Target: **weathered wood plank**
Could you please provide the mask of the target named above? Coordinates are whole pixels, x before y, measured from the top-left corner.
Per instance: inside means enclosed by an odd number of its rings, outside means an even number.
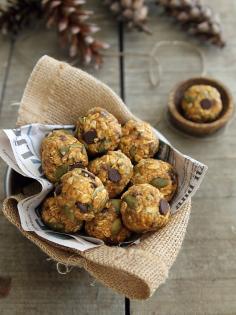
[[[111,310],[116,314],[123,314],[123,297],[116,294],[112,291],[97,283],[83,270],[74,269],[67,275],[58,274],[55,263],[46,261],[47,257],[11,226],[1,214],[0,219],[0,274],[9,275],[12,279],[12,288],[8,297],[1,300],[0,314],[4,315],[13,314],[48,314],[109,314]],[[40,28],[36,31],[30,31],[21,36],[15,44],[8,77],[2,111],[0,118],[0,127],[14,127],[17,115],[18,106],[11,106],[12,103],[20,101],[25,85],[35,63],[42,55],[46,54],[64,61],[67,56],[60,51],[54,32],[46,32]],[[89,1],[92,8],[97,8],[96,20],[103,29],[98,35],[109,43],[115,52],[118,48],[117,26],[115,22],[105,18],[107,12],[95,1]],[[108,84],[119,93],[119,66],[118,57],[108,58],[102,69],[98,73],[91,68],[89,72]],[[5,170],[1,161],[0,166],[0,176],[3,183],[3,174]],[[3,185],[0,190],[0,199],[4,197]],[[1,46],[0,57],[3,55]],[[1,61],[0,67],[4,65]]]
[[[1,59],[0,66],[0,111],[1,109],[3,97],[3,91],[6,79],[7,70],[8,64],[8,59],[10,47],[9,43],[7,40],[0,36],[0,48],[1,46],[0,53],[0,61]]]
[[[147,120],[160,130],[179,150],[207,164],[209,168],[206,178],[193,200],[192,214],[182,250],[170,273],[169,280],[154,294],[153,298],[146,302],[131,302],[132,314],[176,314],[236,314],[235,296],[236,292],[235,280],[236,276],[236,270],[234,262],[236,258],[234,251],[235,246],[236,216],[234,211],[236,202],[235,160],[236,154],[236,134],[235,117],[225,131],[207,139],[197,139],[183,134],[175,130],[168,122],[166,112],[169,92],[178,81],[198,74],[200,65],[197,56],[192,52],[177,48],[166,47],[160,50],[160,59],[163,65],[163,74],[160,86],[156,88],[151,87],[148,78],[148,64],[146,59],[137,57],[125,57],[125,72],[126,102],[133,112],[143,119]],[[229,46],[222,50],[200,46],[205,55],[207,74],[217,78],[227,85],[236,98],[235,80],[236,76],[236,43],[234,34],[236,25],[234,17],[236,12],[235,2],[231,0],[225,2],[210,0],[206,2],[220,12]],[[192,41],[164,16],[159,16],[152,3],[150,26],[153,31],[153,36],[146,36],[137,32],[125,33],[125,51],[131,53],[148,53],[156,42],[164,40],[177,40],[197,43],[196,41]]]

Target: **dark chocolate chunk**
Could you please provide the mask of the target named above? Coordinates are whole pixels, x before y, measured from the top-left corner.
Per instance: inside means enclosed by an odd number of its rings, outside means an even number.
[[[64,135],[60,135],[59,139],[62,141],[66,141],[67,139],[68,138]]]
[[[121,176],[118,170],[114,168],[110,168],[108,171],[108,176],[109,180],[115,183],[120,181],[121,180]]]
[[[97,133],[96,130],[90,130],[86,132],[83,135],[83,140],[88,144],[92,144],[94,143],[94,139],[97,137]]]
[[[79,202],[75,202],[77,203],[75,204],[77,208],[79,208],[81,212],[85,213],[86,212],[88,211],[88,206],[89,205],[85,204]]]
[[[159,210],[161,215],[165,215],[169,212],[170,208],[170,206],[168,202],[164,199],[161,199],[160,202],[159,206]]]
[[[200,104],[202,108],[206,110],[211,108],[212,104],[212,100],[206,98],[202,100],[201,100]]]

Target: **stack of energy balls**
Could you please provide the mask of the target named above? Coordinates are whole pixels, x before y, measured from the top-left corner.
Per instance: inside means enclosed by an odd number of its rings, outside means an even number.
[[[106,244],[118,244],[128,239],[133,232],[140,233],[157,230],[166,225],[170,218],[170,207],[168,202],[172,199],[177,187],[177,179],[175,171],[169,163],[153,158],[159,147],[159,141],[148,123],[140,121],[129,120],[122,127],[115,117],[104,109],[96,107],[90,110],[85,117],[79,117],[74,135],[65,130],[53,130],[43,141],[41,147],[42,167],[45,175],[55,186],[53,194],[44,201],[42,208],[42,219],[47,226],[56,231],[68,233],[74,233],[84,228],[87,235],[103,240]]]

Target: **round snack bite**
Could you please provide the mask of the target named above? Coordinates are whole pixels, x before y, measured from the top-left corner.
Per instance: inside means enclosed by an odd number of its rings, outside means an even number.
[[[105,205],[105,204],[108,199],[108,194],[102,183],[100,179],[93,174],[88,171],[80,168],[76,168],[63,175],[59,184],[55,190],[55,194],[57,197],[59,207],[63,207],[72,210],[75,216],[79,220],[83,220],[87,221],[93,219],[95,215],[101,211]]]
[[[129,120],[122,128],[122,135],[120,143],[120,148],[131,160],[138,163],[141,159],[146,158],[153,157],[157,151],[159,146],[159,141],[154,133],[150,124],[141,121]]]
[[[177,176],[172,165],[168,163],[163,161],[149,158],[151,159],[144,159],[139,162],[134,168],[134,174],[131,180],[132,184],[141,184],[148,183],[155,187],[159,189],[163,196],[167,201],[171,200],[177,188]]]
[[[110,150],[114,150],[117,148],[120,141],[121,133],[121,126],[116,118],[111,114],[104,109],[96,107],[89,111],[85,117],[80,117],[77,122],[76,135],[80,141],[82,141],[88,150],[92,155],[102,154]]]
[[[43,222],[52,229],[60,232],[69,233],[74,233],[81,229],[83,224],[83,222],[82,221],[77,219],[74,214],[72,210],[65,208],[60,208],[58,207],[57,198],[55,197],[48,197],[44,202],[42,208],[42,212],[41,214]]]
[[[220,94],[217,89],[211,86],[207,85],[192,85],[185,93],[181,104],[185,117],[188,119],[195,122],[201,122],[199,123],[210,122],[216,120],[223,108],[223,106]]]
[[[97,215],[95,217],[92,221],[86,222],[85,227],[87,234],[91,236],[102,240],[108,244],[117,244],[126,240],[131,234],[129,230],[123,225],[120,214],[120,205],[121,201],[118,199],[110,199],[107,203],[104,209]]]
[[[124,225],[130,230],[134,232],[141,233],[143,232],[154,231],[166,225],[170,218],[170,207],[168,202],[164,199],[158,189],[149,184],[138,184],[140,185],[135,185],[129,188],[129,190],[122,195],[121,212]]]
[[[110,198],[113,198],[121,193],[130,180],[133,174],[133,166],[129,158],[124,154],[120,151],[109,151],[107,154],[94,160],[89,163],[89,170],[94,174],[99,177],[102,182],[107,190]]]
[[[62,175],[75,166],[88,166],[88,159],[86,151],[84,145],[77,140],[74,136],[67,131],[63,130],[56,130],[51,132],[48,136],[44,138],[41,145],[41,149],[42,167],[46,177],[52,182],[54,183],[58,181]]]

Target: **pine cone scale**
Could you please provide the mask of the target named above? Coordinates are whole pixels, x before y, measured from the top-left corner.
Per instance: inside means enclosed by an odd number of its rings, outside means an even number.
[[[52,26],[57,26],[60,41],[65,47],[65,45],[69,46],[69,55],[73,58],[78,57],[87,64],[91,64],[93,60],[96,64],[97,57],[99,54],[98,50],[106,48],[106,44],[96,49],[93,46],[95,40],[92,35],[100,29],[95,25],[87,22],[88,18],[94,13],[90,10],[86,10],[81,6],[86,2],[83,0],[66,0],[62,1],[56,0],[47,0],[44,5],[45,16],[47,21],[47,25]],[[102,59],[100,57],[99,62],[99,66],[100,64]]]
[[[133,28],[133,27],[137,29],[145,32],[150,33],[150,30],[148,30],[147,25],[148,7],[145,5],[144,0],[107,0],[103,3],[109,7],[111,12],[116,16],[117,21],[123,21],[129,28]]]
[[[184,26],[185,29],[188,29],[188,32],[201,38],[222,48],[225,44],[221,27],[218,17],[214,14],[211,8],[202,4],[199,0],[157,0],[157,5],[162,6],[165,10],[167,14],[173,17]]]

